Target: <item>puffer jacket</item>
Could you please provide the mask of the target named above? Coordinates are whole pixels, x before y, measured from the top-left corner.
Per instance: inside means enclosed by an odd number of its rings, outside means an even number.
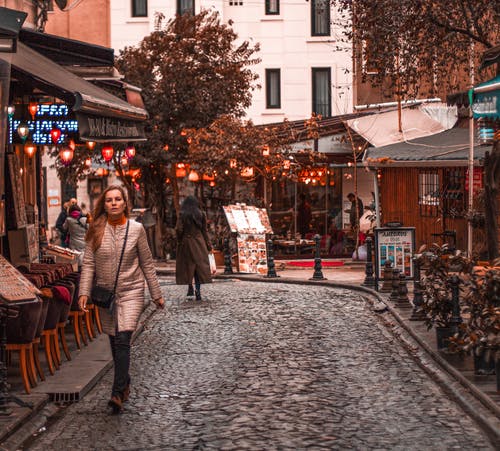
[[[78,219],[68,215],[63,225],[63,230],[67,231],[70,235],[69,244],[69,248],[75,250],[82,252],[85,250],[86,243],[85,242],[85,235],[88,227],[87,222],[87,218],[81,215]]]
[[[129,231],[117,285],[115,307],[111,313],[108,309],[100,309],[101,320],[104,332],[110,335],[114,335],[116,331],[134,331],[144,307],[145,280],[146,279],[151,296],[155,300],[163,296],[157,277],[144,227],[138,222],[129,220]],[[79,295],[85,295],[90,297],[94,276],[97,284],[112,291],[125,236],[126,224],[113,226],[106,224],[101,246],[95,253],[90,243],[86,244],[80,281]]]

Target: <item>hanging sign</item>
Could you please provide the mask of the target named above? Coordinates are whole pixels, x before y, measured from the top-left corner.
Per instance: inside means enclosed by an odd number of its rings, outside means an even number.
[[[79,129],[80,139],[86,141],[93,141],[97,142],[110,141],[142,141],[146,140],[143,122],[129,121],[115,118],[98,116],[93,116],[81,113],[76,113]]]

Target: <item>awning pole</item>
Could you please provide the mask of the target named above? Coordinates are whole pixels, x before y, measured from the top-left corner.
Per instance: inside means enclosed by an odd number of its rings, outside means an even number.
[[[474,177],[474,120],[472,108],[472,100],[469,106],[469,112],[470,116],[469,123],[469,144],[468,167],[468,211],[470,215],[473,209],[474,187],[473,181]],[[471,221],[468,221],[467,226],[467,254],[469,258],[472,258],[473,239],[473,230]],[[473,89],[474,83],[474,44],[471,40],[470,49],[470,75],[471,89]]]

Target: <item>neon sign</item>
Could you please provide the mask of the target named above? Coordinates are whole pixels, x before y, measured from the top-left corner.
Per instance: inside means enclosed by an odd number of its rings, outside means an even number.
[[[55,125],[62,131],[61,137],[59,142],[63,142],[68,140],[70,135],[78,134],[78,124],[77,120],[69,117],[70,113],[68,105],[64,104],[39,104],[35,116],[34,120],[23,121],[21,118],[9,118],[9,143],[20,142],[17,135],[17,128],[21,122],[27,123],[30,131],[30,137],[33,143],[39,145],[53,145],[50,135],[50,132]]]

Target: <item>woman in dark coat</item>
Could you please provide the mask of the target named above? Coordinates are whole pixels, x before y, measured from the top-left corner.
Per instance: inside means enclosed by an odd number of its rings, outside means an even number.
[[[208,236],[206,217],[199,207],[197,199],[193,196],[187,196],[182,204],[176,226],[177,243],[176,266],[176,283],[179,285],[189,285],[188,295],[192,294],[192,280],[195,279],[195,295],[197,301],[201,301],[201,297],[200,284],[212,282],[208,254],[212,249]]]

